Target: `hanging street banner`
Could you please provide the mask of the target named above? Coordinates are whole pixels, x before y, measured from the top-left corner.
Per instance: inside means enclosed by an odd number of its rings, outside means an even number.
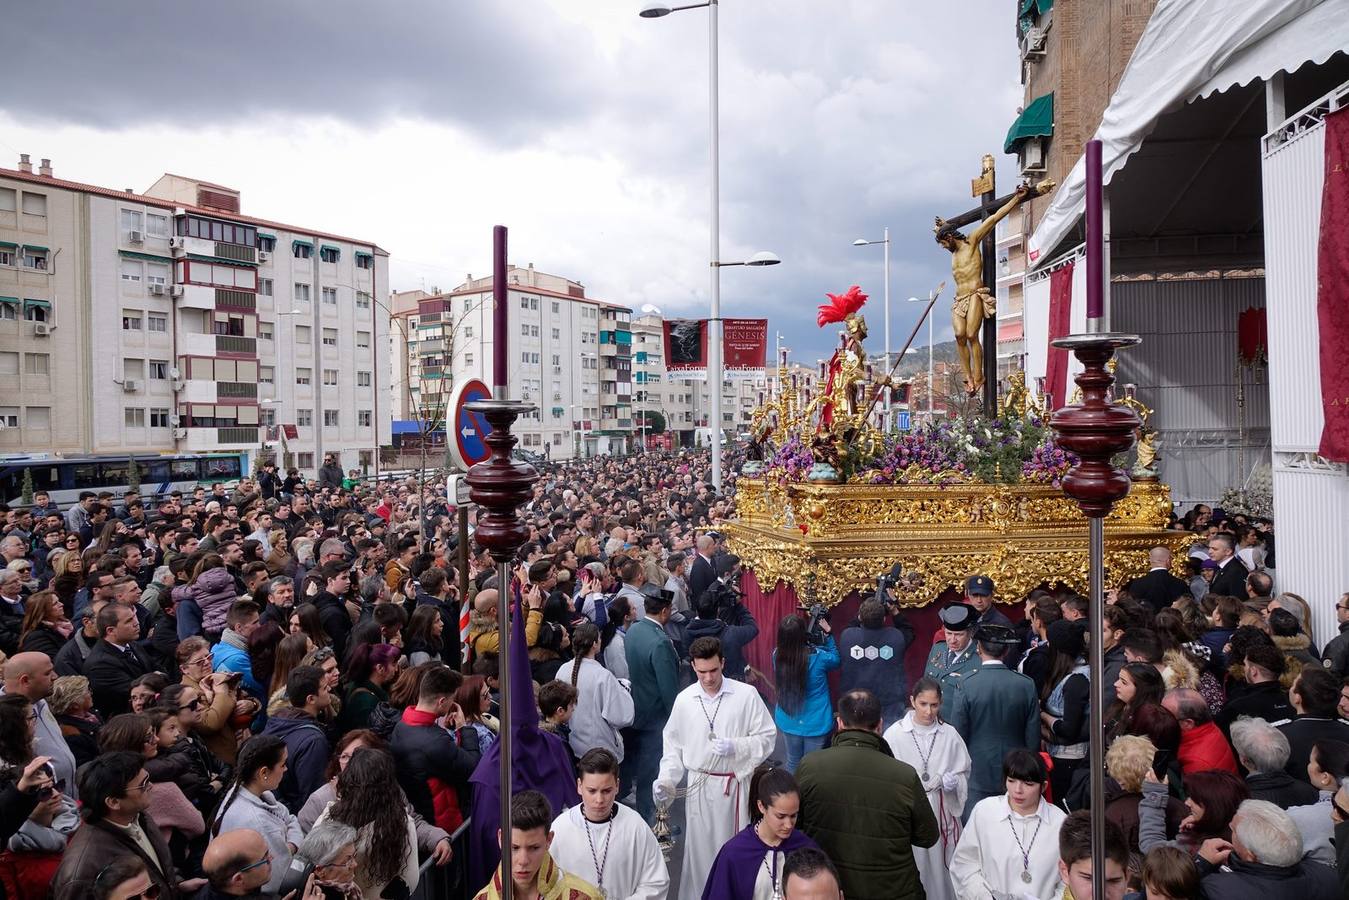
[[[707,381],[709,319],[666,319],[663,324],[667,381],[692,380]],[[765,366],[768,328],[766,319],[723,318],[723,372],[727,379],[747,378],[762,374]]]

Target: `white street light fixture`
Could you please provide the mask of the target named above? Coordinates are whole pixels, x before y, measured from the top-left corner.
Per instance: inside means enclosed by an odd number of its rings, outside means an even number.
[[[708,336],[709,374],[711,401],[711,480],[714,490],[719,493],[722,488],[722,389],[724,385],[723,355],[721,343],[722,329],[720,302],[720,268],[727,265],[750,265],[759,266],[779,264],[780,260],[774,254],[760,253],[746,261],[737,263],[720,263],[719,220],[719,88],[718,65],[718,0],[676,6],[663,2],[646,2],[639,13],[640,17],[651,19],[664,17],[673,12],[706,7],[709,12],[709,139],[710,161],[710,246],[709,261],[711,270],[709,332]]]

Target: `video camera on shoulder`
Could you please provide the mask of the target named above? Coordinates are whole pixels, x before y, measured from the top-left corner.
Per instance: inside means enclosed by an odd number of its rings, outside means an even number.
[[[817,602],[808,608],[807,642],[813,646],[822,646],[826,643],[827,634],[822,627],[821,623],[829,618],[829,612],[826,606],[822,603]]]

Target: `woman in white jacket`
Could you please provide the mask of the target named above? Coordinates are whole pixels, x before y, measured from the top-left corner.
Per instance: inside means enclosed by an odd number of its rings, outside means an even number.
[[[611,752],[621,762],[625,753],[620,730],[632,723],[635,713],[632,697],[615,675],[596,660],[600,650],[600,631],[593,623],[585,622],[576,627],[572,640],[574,659],[564,664],[555,675],[557,680],[570,683],[577,691],[578,698],[575,711],[570,721],[570,745],[577,759],[591,749],[602,748]]]
[[[966,803],[971,760],[963,740],[953,727],[940,719],[939,714],[943,698],[940,684],[932,678],[922,678],[914,685],[909,698],[911,708],[904,717],[886,730],[884,737],[896,758],[912,765],[919,775],[939,826],[941,841],[929,848],[913,847],[914,856],[928,900],[952,900],[955,895],[948,870],[961,833],[961,817]]]
[[[304,837],[296,817],[273,795],[286,771],[287,747],[280,738],[270,735],[258,735],[248,739],[240,749],[235,770],[235,779],[226,790],[225,796],[211,829],[212,836],[238,829],[252,829],[263,837],[272,859],[272,874],[263,891],[275,893],[288,869],[291,857]]]
[[[415,892],[418,882],[419,865],[416,832],[410,808],[398,784],[393,758],[386,750],[360,749],[352,755],[337,778],[337,799],[328,806],[315,822],[315,828],[327,821],[344,824],[356,830],[358,835],[355,880],[366,900],[378,900],[393,881],[400,880],[409,892]]]

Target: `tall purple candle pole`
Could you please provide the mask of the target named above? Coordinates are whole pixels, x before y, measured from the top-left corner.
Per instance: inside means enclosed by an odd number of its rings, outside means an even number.
[[[507,358],[509,333],[508,328],[507,285],[506,273],[507,263],[507,226],[497,225],[493,230],[493,357],[493,396],[501,400],[507,398],[508,375]]]
[[[1085,153],[1086,259],[1087,273],[1086,307],[1087,331],[1093,333],[1101,331],[1104,312],[1104,264],[1102,142],[1094,139],[1086,142]]]

